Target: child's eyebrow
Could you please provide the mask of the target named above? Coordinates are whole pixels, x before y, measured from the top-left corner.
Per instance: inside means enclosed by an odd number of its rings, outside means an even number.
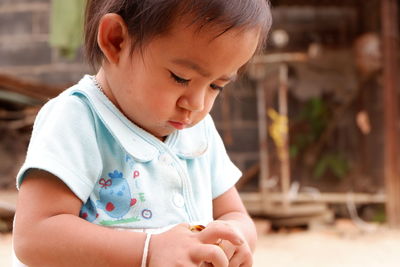
[[[201,75],[205,77],[210,77],[211,75],[210,73],[206,71],[206,70],[196,63],[187,59],[177,58],[172,60],[173,63],[181,66],[189,68],[197,72]],[[230,76],[226,75],[222,76],[219,78],[217,79],[220,80],[230,82],[236,80],[237,76],[237,74],[235,74]]]

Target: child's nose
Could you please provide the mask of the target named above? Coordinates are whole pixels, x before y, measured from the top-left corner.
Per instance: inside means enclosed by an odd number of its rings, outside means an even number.
[[[206,90],[204,88],[198,89],[192,88],[194,89],[188,89],[178,100],[178,101],[177,105],[181,108],[194,112],[198,112],[203,110],[204,108],[206,94]]]

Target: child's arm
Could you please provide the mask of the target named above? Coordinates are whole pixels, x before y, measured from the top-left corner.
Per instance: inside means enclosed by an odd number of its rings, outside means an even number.
[[[60,179],[46,172],[32,169],[27,175],[20,187],[14,233],[14,245],[17,257],[24,263],[32,267],[37,266],[140,266],[141,259],[145,237],[144,233],[117,231],[89,223],[78,216],[82,203]]]
[[[14,245],[17,257],[24,263],[31,267],[40,266],[86,266],[126,266],[135,267],[141,264],[143,249],[146,236],[142,233],[115,230],[90,223],[78,217],[82,203],[61,180],[49,173],[37,170],[31,170],[25,178],[20,188],[14,232]],[[207,259],[216,267],[228,267],[228,260],[225,255],[217,246],[211,245],[213,236],[219,236],[234,243],[238,236],[229,229],[219,229],[209,239],[204,235],[200,236],[190,231],[188,225],[181,224],[162,234],[154,235],[150,241],[150,247],[148,260],[149,266],[198,266]]]
[[[223,242],[222,246],[229,258],[233,252],[234,254],[230,261],[231,266],[252,266],[252,252],[254,251],[257,238],[257,235],[254,223],[248,214],[245,208],[235,187],[232,188],[217,198],[213,202],[213,209],[214,217],[217,221],[224,221],[231,227],[238,231],[240,236],[242,236],[247,242],[241,246],[233,247],[230,242]]]

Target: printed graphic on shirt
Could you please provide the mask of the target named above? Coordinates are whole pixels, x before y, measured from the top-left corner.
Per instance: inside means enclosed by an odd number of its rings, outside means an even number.
[[[143,206],[146,201],[145,193],[141,192],[137,193],[132,193],[127,180],[123,177],[123,173],[115,169],[113,172],[108,174],[109,178],[101,178],[98,183],[99,185],[99,201],[97,201],[97,208],[103,210],[110,217],[115,219],[113,220],[103,220],[99,222],[102,225],[109,226],[121,224],[126,224],[143,220],[150,220],[153,216],[153,212],[149,209]],[[140,175],[139,170],[133,170],[131,180],[133,178],[136,189],[139,189],[138,182]],[[88,205],[87,209],[92,209],[96,210],[96,206],[93,203]],[[128,218],[123,216],[130,214],[132,217],[127,216]],[[87,216],[91,218],[94,216]],[[94,207],[90,207],[91,204]]]
[[[152,217],[152,211],[148,209],[143,209],[141,213],[142,217],[147,220],[151,219]]]
[[[138,189],[140,189],[140,184],[138,180],[138,179],[140,176],[140,172],[138,170],[134,170],[133,173],[132,178],[133,176],[135,187]]]
[[[135,165],[135,162],[133,158],[128,154],[125,155],[125,161],[126,163],[130,168],[132,171],[133,169],[132,176],[134,180],[134,184],[136,188],[140,190],[140,181],[139,183],[138,179],[140,176],[140,171],[138,169],[134,169]]]
[[[109,179],[101,178],[99,183],[101,187],[99,193],[100,199],[97,203],[97,207],[105,211],[107,215],[113,218],[121,219],[125,215],[127,214],[131,207],[135,205],[138,199],[131,197],[131,192],[127,180],[123,178],[123,174],[117,170],[113,170],[115,171],[107,175],[111,178]]]
[[[145,202],[146,200],[144,194],[145,193],[139,193],[139,198],[141,202]]]
[[[137,215],[136,217],[126,218],[128,219],[112,220],[106,220],[100,221],[100,224],[106,226],[110,226],[114,225],[125,224],[135,222],[141,221],[139,217]]]
[[[125,162],[131,167],[129,168],[133,168],[135,163],[134,160],[130,155],[126,154],[125,158]]]
[[[93,222],[98,216],[97,210],[95,205],[93,201],[89,198],[87,202],[82,206],[79,216],[84,219],[90,222]]]

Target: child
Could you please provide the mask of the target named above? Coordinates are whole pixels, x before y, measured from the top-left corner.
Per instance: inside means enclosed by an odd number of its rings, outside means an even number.
[[[47,103],[37,116],[25,162],[17,177],[19,194],[14,233],[14,248],[19,261],[30,266],[251,266],[256,237],[255,228],[242,203],[234,186],[241,174],[229,159],[211,118],[208,114],[219,92],[236,77],[238,72],[263,44],[271,22],[269,7],[266,0],[93,0],[87,3],[85,33],[85,48],[90,62],[99,68],[96,76],[86,76],[78,83]],[[204,230],[198,224],[206,225]]]

